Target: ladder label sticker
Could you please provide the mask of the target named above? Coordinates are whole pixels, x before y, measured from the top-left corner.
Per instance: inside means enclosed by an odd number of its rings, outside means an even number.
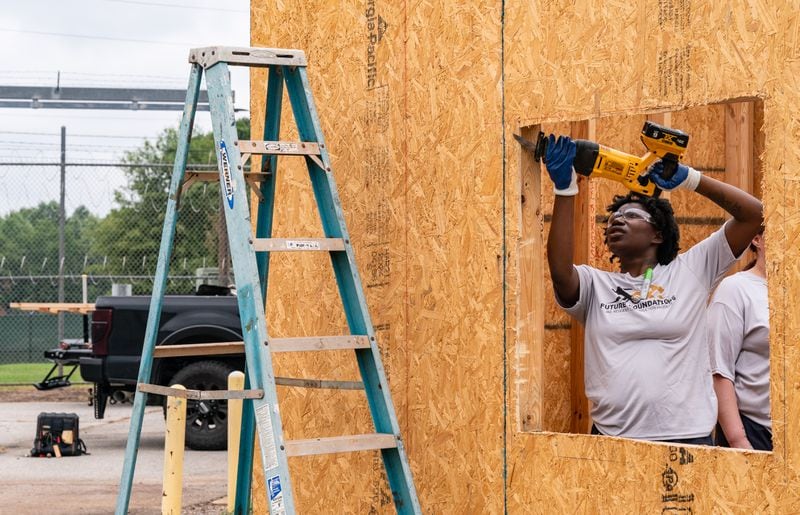
[[[273,429],[270,414],[270,404],[264,403],[254,409],[259,432],[259,437],[262,449],[262,453],[264,457],[264,468],[265,476],[267,476],[267,471],[278,467],[278,461]]]
[[[321,248],[320,243],[316,241],[289,240],[288,240],[287,239],[286,244],[287,249],[294,250],[320,250]]]
[[[298,152],[300,147],[297,143],[289,142],[265,142],[265,150],[273,152],[281,152],[285,153],[294,152]]]
[[[231,175],[227,148],[225,142],[221,140],[219,144],[220,150],[221,179],[229,208],[233,209],[234,201],[234,184]]]
[[[270,513],[273,515],[283,515],[286,513],[285,509],[282,489],[279,476],[275,476],[268,479],[267,486],[270,502]]]

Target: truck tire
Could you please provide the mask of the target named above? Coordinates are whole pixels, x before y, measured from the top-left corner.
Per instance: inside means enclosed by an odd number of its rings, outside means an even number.
[[[187,405],[185,442],[188,447],[195,450],[223,450],[227,448],[227,400],[188,400]],[[188,389],[197,390],[227,390],[227,376],[234,370],[233,366],[217,361],[199,361],[188,365],[177,372],[170,382],[174,384],[179,384]]]

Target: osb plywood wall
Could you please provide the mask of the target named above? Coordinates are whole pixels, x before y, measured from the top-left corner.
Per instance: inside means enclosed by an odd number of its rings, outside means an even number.
[[[302,1],[252,3],[252,45],[257,46],[300,48],[308,54],[308,70],[366,293],[422,505],[428,513],[502,511],[503,501],[503,212],[501,86],[501,11],[498,3],[406,6],[393,1],[332,2]],[[378,454],[351,455],[292,460],[293,485],[301,513],[393,512]],[[285,262],[271,269],[267,310],[272,334],[340,334],[343,330],[342,318],[328,315],[329,308],[342,312],[332,281],[321,287],[315,277],[331,275],[330,266],[321,260],[304,273]],[[289,438],[368,432],[370,423],[362,393],[351,393],[344,403],[339,393],[283,392],[281,407]],[[322,355],[314,361],[279,355],[278,375],[357,379],[351,356],[345,353],[335,365],[325,368]],[[300,189],[307,173],[296,166],[281,179],[280,200],[313,209],[308,188]],[[276,233],[298,235],[297,223],[320,232],[315,217],[278,207]],[[253,79],[253,114],[263,109],[264,76]]]
[[[488,1],[404,3],[375,0],[346,1],[252,0],[252,46],[299,48],[307,52],[311,82],[333,164],[423,510],[430,513],[652,512],[682,508],[700,512],[788,512],[800,503],[800,399],[797,394],[799,315],[792,295],[800,285],[800,187],[794,173],[799,169],[800,36],[797,9],[789,2],[709,2],[674,0],[622,2]],[[589,124],[596,140],[632,153],[643,153],[637,135],[645,117],[671,111],[670,124],[692,132],[688,161],[714,175],[724,175],[722,101],[760,98],[755,124],[763,135],[757,147],[768,221],[775,453],[757,453],[691,448],[692,461],[670,446],[575,434],[522,431],[520,397],[533,388],[541,393],[538,429],[569,431],[571,355],[567,334],[570,321],[547,299],[542,314],[519,320],[521,296],[527,291],[520,278],[543,233],[523,234],[522,196],[537,170],[525,169],[512,133],[538,126],[565,134]],[[291,463],[298,508],[304,513],[392,513],[379,457],[368,454],[294,459]],[[339,334],[345,326],[328,264],[322,260],[281,257],[272,261],[267,310],[271,335]],[[289,438],[362,432],[370,429],[366,404],[358,393],[281,390],[284,425]],[[276,236],[319,235],[305,170],[285,158],[280,168]],[[277,356],[278,375],[343,379],[358,377],[348,354],[330,360]],[[693,218],[682,225],[684,248],[709,233],[723,213],[690,195],[672,194],[678,217]],[[540,208],[529,225],[546,231],[552,198],[546,178],[538,187]],[[601,214],[616,186],[592,182],[588,214]],[[590,225],[589,263],[608,266],[599,224]],[[258,134],[265,87],[264,75],[253,74],[253,135]],[[540,357],[522,356],[531,343],[521,328],[536,321],[543,323]],[[544,266],[542,297],[551,297]],[[668,492],[664,480],[677,477],[678,484]],[[256,501],[263,499],[263,483],[256,483]],[[288,122],[281,138],[292,138]]]
[[[642,152],[637,133],[646,114],[672,110],[670,125],[688,130],[692,136],[687,161],[716,177],[725,177],[724,107],[703,105],[759,97],[754,124],[765,134],[754,142],[763,176],[763,194],[768,220],[770,295],[772,313],[773,415],[776,442],[774,454],[692,448],[693,461],[681,460],[680,450],[664,445],[573,435],[520,433],[516,423],[509,425],[507,454],[510,471],[507,487],[510,512],[654,512],[690,509],[694,512],[792,512],[798,504],[798,442],[796,382],[797,347],[795,338],[798,313],[790,299],[798,281],[797,257],[797,187],[791,171],[798,167],[798,151],[786,137],[797,130],[798,19],[795,7],[783,1],[767,4],[736,2],[723,4],[688,0],[616,3],[506,2],[505,75],[506,134],[523,127],[562,121],[593,120],[597,140],[638,155]],[[672,195],[677,215],[682,219],[682,247],[687,247],[711,231],[721,212],[694,196],[678,193]],[[513,174],[520,159],[518,148],[507,145],[509,190],[526,180]],[[599,214],[614,191],[614,185],[595,185],[594,208]],[[602,248],[589,259],[596,265],[607,263]],[[668,491],[664,478],[678,478],[678,484]],[[516,227],[517,212],[509,212],[509,227]],[[511,389],[510,412],[518,391]],[[543,419],[548,415],[545,401]]]

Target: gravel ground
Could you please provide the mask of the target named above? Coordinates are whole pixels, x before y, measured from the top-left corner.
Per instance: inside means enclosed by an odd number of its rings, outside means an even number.
[[[34,402],[85,401],[89,403],[91,388],[91,384],[82,384],[69,387],[42,391],[35,389],[32,385],[20,386],[0,386],[0,402]]]
[[[0,386],[0,403],[64,403],[65,408],[78,402],[89,406],[91,386],[87,384],[80,384],[65,388],[58,388],[51,390],[39,391],[31,385]],[[226,499],[223,497],[205,502],[182,506],[181,513],[193,515],[213,515],[226,513]],[[61,513],[93,513],[90,508],[73,509],[62,510]],[[6,453],[10,449],[0,448],[0,455]],[[150,513],[150,509],[143,512],[135,511],[139,513]],[[32,419],[25,426],[33,424]],[[82,434],[86,431],[82,424]],[[74,411],[73,407],[67,411]],[[4,509],[0,507],[0,514]],[[225,459],[223,453],[221,458]]]

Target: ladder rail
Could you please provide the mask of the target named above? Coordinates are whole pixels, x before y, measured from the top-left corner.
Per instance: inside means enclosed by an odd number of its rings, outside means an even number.
[[[259,272],[250,240],[250,213],[239,152],[233,143],[238,140],[232,98],[224,93],[231,91],[229,69],[227,64],[221,61],[206,69],[206,80],[209,92],[209,98],[221,177],[221,189],[225,199],[223,203],[229,242],[237,288],[237,297],[240,313],[253,317],[241,320],[245,345],[247,374],[251,380],[250,388],[265,390],[263,399],[252,400],[253,408],[257,422],[262,464],[265,481],[268,485],[277,485],[282,498],[283,506],[287,513],[294,513],[295,509],[281,420],[279,414],[271,355],[263,344],[268,338],[265,320],[265,311]]]
[[[235,506],[236,513],[249,513],[251,489],[254,446],[256,425],[252,402],[245,402],[240,440],[240,457]],[[278,155],[261,156],[261,172],[267,177],[260,183],[260,193],[256,221],[256,238],[269,238],[272,233],[274,217],[274,201]],[[266,113],[263,134],[264,140],[279,140],[282,109],[283,85],[282,67],[269,67],[266,103],[265,107]],[[258,275],[261,287],[262,299],[266,299],[268,290],[269,252],[256,252],[255,256]]]
[[[178,215],[178,201],[185,171],[202,76],[202,67],[195,63],[191,69],[184,108],[179,130],[179,142],[176,153],[163,227],[160,247],[144,341],[137,383],[145,383],[150,380],[154,352],[168,273]],[[122,473],[115,512],[119,515],[127,514],[128,510],[135,466],[137,458],[147,393],[137,391],[134,399]]]
[[[301,140],[306,141],[316,141],[319,145],[324,171],[311,158],[306,160],[325,235],[330,238],[343,238],[346,252],[330,252],[331,260],[350,331],[354,334],[366,334],[370,340],[370,348],[355,351],[376,432],[396,434],[398,444],[396,449],[383,449],[381,453],[398,513],[421,513],[419,503],[402,440],[400,430],[375,335],[345,220],[334,177],[331,173],[330,159],[325,143],[319,119],[305,68],[297,67],[289,70],[285,75],[289,97]]]
[[[269,173],[267,180],[261,182],[260,188],[261,196],[257,213],[256,228],[256,238],[270,238],[272,234],[274,218],[274,202],[278,156],[274,155],[261,156],[261,173]],[[270,67],[268,75],[268,80],[266,104],[266,115],[263,134],[265,140],[279,140],[282,109],[283,84],[284,84],[282,67]],[[270,252],[256,252],[256,258],[263,299],[267,299],[269,262]]]

